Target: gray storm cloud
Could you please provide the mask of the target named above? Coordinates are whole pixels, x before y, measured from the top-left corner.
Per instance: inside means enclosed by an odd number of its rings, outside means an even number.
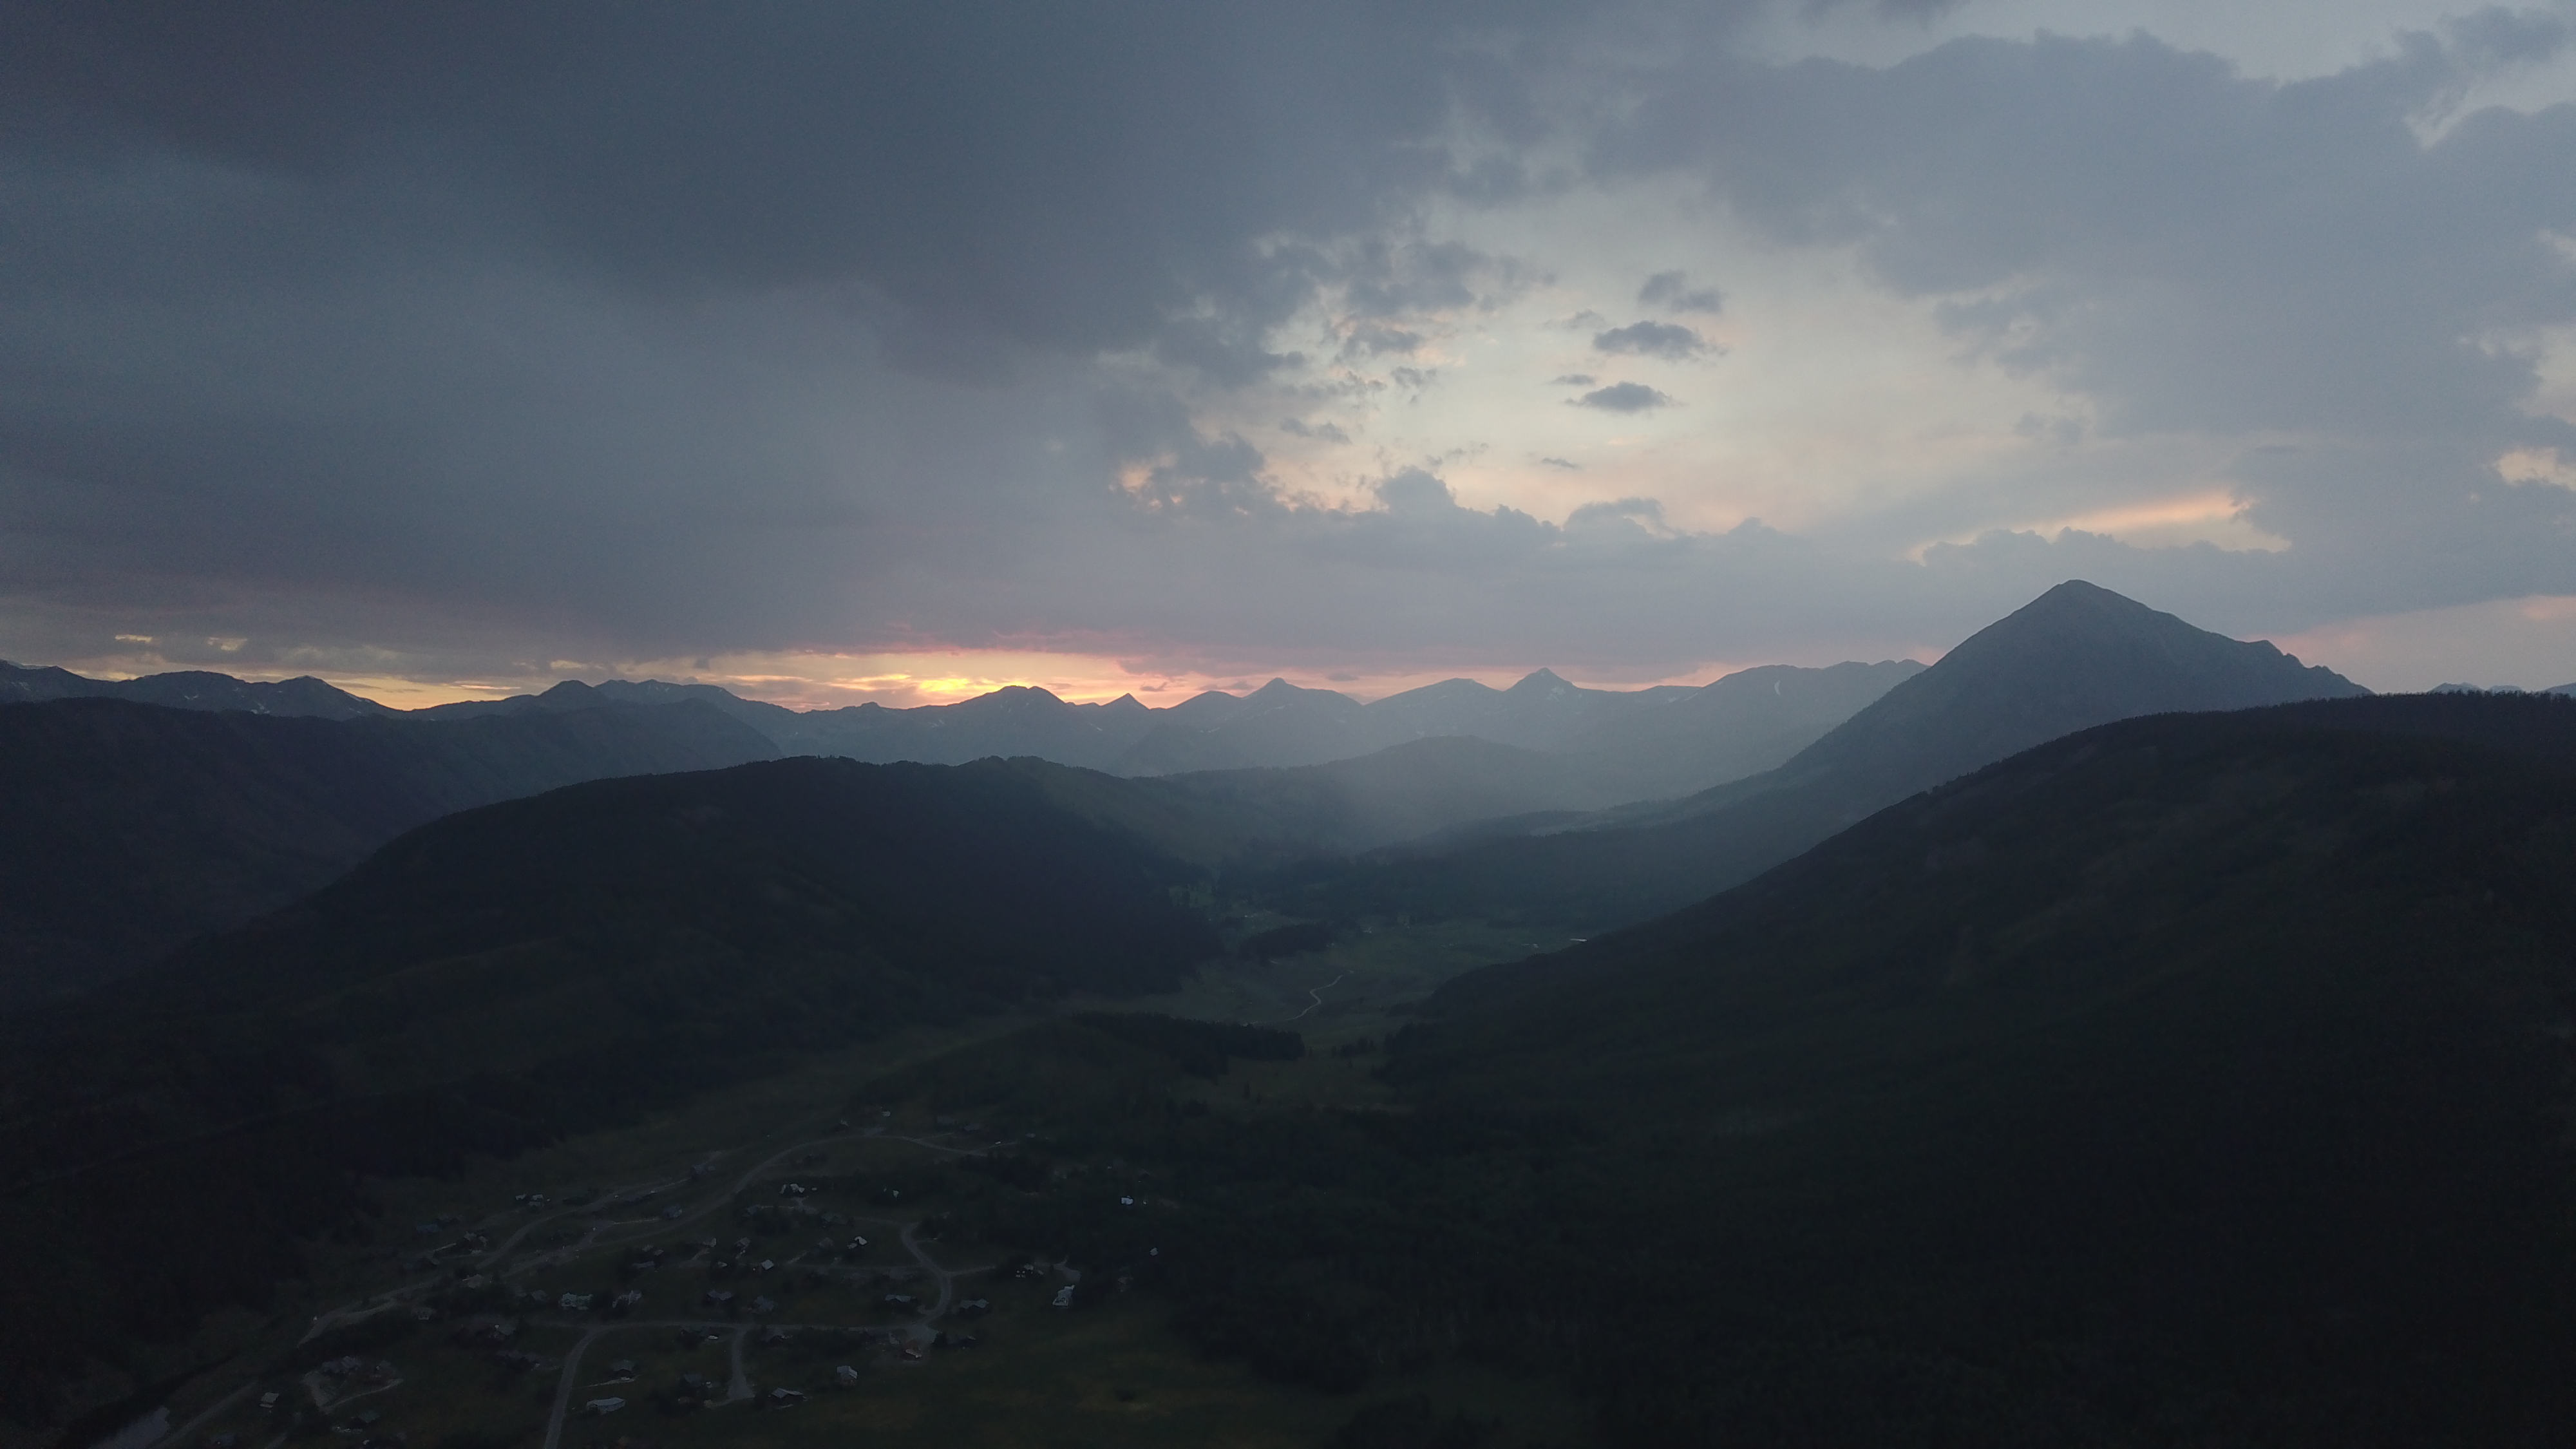
[[[2355,613],[2576,588],[2576,494],[2494,475],[2511,449],[2576,449],[2576,427],[2536,409],[2539,329],[2576,322],[2576,106],[2459,115],[2427,142],[2416,126],[2480,75],[2557,53],[2569,35],[2553,15],[2486,12],[2336,74],[2284,86],[2152,39],[1963,40],[1889,67],[1748,58],[1727,8],[1172,4],[1116,6],[446,7],[17,7],[0,26],[0,653],[76,657],[118,632],[250,639],[234,663],[322,645],[468,673],[503,658],[1036,641],[1240,662],[1558,660],[1648,671],[1732,653],[1941,641],[2078,572],[2224,628],[2291,628]],[[1541,270],[1422,234],[1428,209],[1539,204],[1554,189],[1597,183],[1705,194],[1778,246],[1848,249],[1882,290],[1929,307],[1962,352],[2082,398],[2099,437],[2202,436],[2242,443],[2228,480],[2288,551],[2254,554],[2000,534],[1903,556],[1935,523],[1806,539],[1754,525],[1694,535],[1635,498],[1578,506],[1561,521],[1461,503],[1438,469],[1385,460],[1359,501],[1328,506],[1285,490],[1259,440],[1204,421],[1208,402],[1335,362],[1281,341],[1283,323],[1331,300],[1353,365],[1406,358],[1412,392],[1445,386],[1431,327],[1543,284]],[[1718,291],[1667,270],[1637,291],[1643,321],[1588,327],[1598,352],[1672,362],[1700,355]],[[1636,416],[1672,401],[1647,383],[1565,375],[1584,410]],[[1291,418],[1301,442],[1352,442],[1334,422]]]

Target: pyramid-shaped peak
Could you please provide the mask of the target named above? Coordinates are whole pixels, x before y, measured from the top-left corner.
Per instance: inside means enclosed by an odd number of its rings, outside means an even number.
[[[1511,687],[1510,693],[1552,693],[1575,688],[1570,683],[1554,673],[1551,669],[1542,667],[1525,676]]]
[[[1246,698],[1256,699],[1265,697],[1276,698],[1305,692],[1280,677],[1275,677]]]
[[[2085,581],[2071,579],[1963,641],[1932,667],[1899,684],[1794,759],[1791,767],[1866,768],[1908,789],[1931,785],[2060,736],[2116,720],[2154,713],[2236,709],[2369,692],[2323,667],[2307,667],[2267,642],[2238,642]]]

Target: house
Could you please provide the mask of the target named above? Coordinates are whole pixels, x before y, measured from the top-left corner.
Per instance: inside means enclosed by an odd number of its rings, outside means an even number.
[[[710,1289],[703,1296],[703,1302],[721,1308],[731,1304],[735,1296],[730,1290]]]
[[[766,1316],[775,1312],[778,1305],[770,1298],[764,1295],[756,1297],[750,1304],[750,1309],[754,1314]]]
[[[693,1395],[702,1395],[711,1388],[710,1382],[702,1375],[693,1372],[683,1374],[680,1379],[680,1386],[684,1392]]]
[[[956,1310],[960,1316],[981,1316],[990,1312],[991,1306],[988,1299],[979,1298],[963,1301]]]
[[[762,1335],[760,1342],[763,1347],[773,1347],[787,1343],[792,1335],[785,1329],[773,1326],[767,1329]]]
[[[263,1413],[273,1413],[282,1397],[279,1391],[271,1390],[261,1394],[258,1401],[258,1406]]]
[[[626,1408],[627,1401],[621,1397],[610,1396],[591,1400],[586,1402],[583,1409],[584,1413],[600,1417]]]
[[[633,1360],[617,1360],[608,1365],[608,1373],[614,1378],[632,1380],[636,1375],[636,1368]]]
[[[675,1221],[684,1216],[684,1209],[680,1206],[675,1204],[665,1207],[661,1212],[661,1217],[666,1220],[671,1220]]]
[[[565,1292],[558,1298],[556,1306],[564,1311],[586,1311],[591,1307],[594,1295]]]
[[[773,1260],[764,1258],[757,1266],[757,1271],[764,1273],[771,1271],[776,1267]]]
[[[1052,1306],[1059,1308],[1068,1308],[1072,1306],[1076,1285],[1068,1284],[1058,1290],[1052,1301]]]
[[[849,1365],[842,1365],[835,1369],[835,1379],[838,1386],[844,1389],[851,1389],[857,1387],[858,1375],[856,1368]]]
[[[803,1392],[782,1387],[773,1389],[767,1397],[770,1407],[783,1408],[804,1402],[807,1396]]]
[[[611,1302],[612,1311],[621,1315],[629,1313],[642,1302],[644,1296],[640,1290],[628,1290],[617,1295]]]
[[[884,1296],[883,1301],[887,1306],[910,1306],[914,1301],[912,1295],[894,1293],[890,1293]]]

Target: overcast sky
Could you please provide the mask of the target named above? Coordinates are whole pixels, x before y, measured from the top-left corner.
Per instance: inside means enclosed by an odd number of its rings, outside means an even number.
[[[0,11],[0,654],[114,674],[203,665],[261,678],[309,671],[403,703],[607,674],[697,676],[790,702],[927,701],[1011,681],[1153,701],[1275,674],[1370,695],[1456,673],[1501,681],[1541,664],[1591,684],[1699,679],[1755,663],[1933,655],[2062,578],[2083,577],[2238,637],[2267,637],[2379,687],[2576,680],[2576,3],[2510,11],[2376,0],[1600,4],[932,3],[913,5],[89,5]]]

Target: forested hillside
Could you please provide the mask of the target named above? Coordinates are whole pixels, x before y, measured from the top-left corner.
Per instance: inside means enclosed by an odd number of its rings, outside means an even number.
[[[0,1315],[9,1405],[22,1410],[73,1364],[135,1338],[172,1335],[221,1302],[261,1302],[297,1265],[300,1239],[346,1222],[362,1201],[354,1176],[448,1171],[469,1152],[508,1153],[776,1068],[792,1053],[1086,990],[1111,996],[1164,988],[1218,948],[1212,931],[1173,897],[1193,880],[1188,867],[1058,808],[1012,771],[794,759],[719,771],[601,781],[458,814],[400,838],[321,894],[84,999],[8,1020],[0,1040],[0,1225],[14,1249],[0,1266],[0,1305],[46,1309]]]

